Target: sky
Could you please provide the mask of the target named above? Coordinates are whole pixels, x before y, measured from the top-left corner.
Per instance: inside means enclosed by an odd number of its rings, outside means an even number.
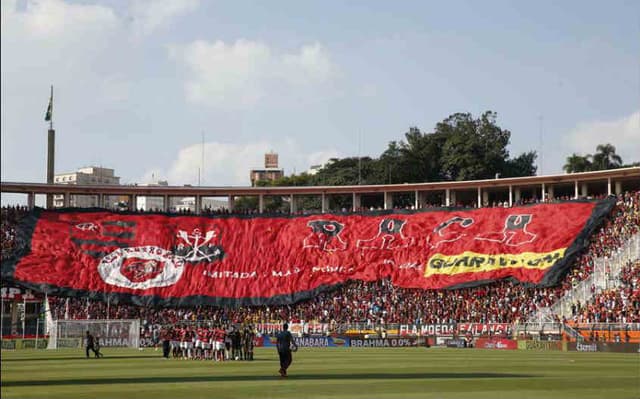
[[[56,172],[68,172],[90,164],[113,168],[123,183],[147,183],[161,178],[172,185],[197,184],[200,167],[202,186],[249,185],[249,168],[262,166],[265,151],[277,151],[286,174],[299,173],[332,157],[379,156],[390,140],[400,140],[412,125],[430,133],[437,122],[456,112],[469,112],[476,116],[489,109],[498,113],[498,125],[511,131],[511,155],[531,150],[540,152],[539,173],[561,173],[565,158],[572,153],[594,153],[597,143],[612,143],[625,162],[640,161],[640,1],[389,1],[359,0],[341,1],[149,0],[139,1],[1,0],[1,180],[45,182],[47,125],[44,120],[51,84],[54,88],[54,126],[56,130]]]

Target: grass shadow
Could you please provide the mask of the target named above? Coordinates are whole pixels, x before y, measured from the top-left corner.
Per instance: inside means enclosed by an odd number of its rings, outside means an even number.
[[[225,376],[214,375],[210,376],[174,376],[130,378],[125,377],[109,378],[77,378],[71,379],[47,380],[3,381],[2,387],[50,386],[73,385],[98,385],[121,384],[142,384],[146,383],[153,384],[201,382],[223,382],[266,381],[281,380],[280,376],[262,375],[233,375]],[[291,380],[359,380],[363,379],[380,380],[436,379],[464,379],[530,378],[536,376],[527,374],[495,373],[375,373],[349,374],[294,374],[286,379]]]
[[[29,358],[24,358],[2,359],[2,362],[22,362],[45,361],[60,361],[79,360],[83,360],[87,358],[84,356],[67,356],[63,357]],[[150,354],[146,355],[124,356],[111,356],[110,357],[108,353],[105,357],[100,358],[100,362],[108,361],[126,359],[142,359],[147,358],[164,359],[159,355],[152,355]],[[241,362],[254,362],[273,361],[273,359],[258,358],[251,361],[238,361]],[[92,352],[89,359],[95,359],[95,358]],[[204,362],[210,362],[214,363],[214,361],[212,360],[201,361]],[[170,360],[178,360],[176,359],[170,358]]]
[[[21,362],[44,361],[59,361],[82,360],[87,358],[81,355],[79,356],[49,357],[33,358],[22,358],[2,359],[2,362]],[[152,358],[157,358],[161,359],[162,357],[158,355],[146,355],[124,356],[116,356],[114,357],[106,355],[108,356],[100,358],[100,361],[114,360],[129,359]],[[91,353],[90,359],[94,359],[93,353]]]

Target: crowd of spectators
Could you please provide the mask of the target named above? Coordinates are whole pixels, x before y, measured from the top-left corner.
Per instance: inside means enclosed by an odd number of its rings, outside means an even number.
[[[571,309],[574,322],[581,323],[631,323],[640,322],[640,261],[631,262],[623,268],[620,278],[620,288],[605,290],[599,293],[587,304],[582,304],[578,302],[572,305]]]
[[[55,318],[86,319],[141,319],[144,337],[150,335],[162,325],[188,321],[208,320],[216,322],[251,323],[277,322],[285,320],[295,322],[303,320],[329,324],[360,323],[374,325],[390,323],[417,324],[464,322],[509,323],[526,321],[536,310],[552,305],[567,291],[592,273],[595,258],[610,255],[632,235],[638,233],[640,224],[640,191],[618,196],[617,205],[597,233],[593,234],[588,249],[579,256],[573,267],[560,285],[550,288],[530,288],[504,280],[478,287],[453,290],[424,290],[398,288],[388,280],[372,282],[352,281],[335,290],[319,294],[312,299],[291,305],[226,308],[203,306],[188,308],[151,308],[95,301],[79,298],[50,298],[51,309]],[[583,305],[576,308],[575,316],[580,321],[640,321],[640,304],[638,288],[639,263],[635,263],[623,273],[624,289],[602,293],[593,305]],[[15,231],[3,217],[3,258],[6,248],[11,249],[11,240],[4,238],[15,236]],[[19,212],[14,212],[11,221],[17,221]]]
[[[575,265],[564,282],[566,287],[574,285],[587,278],[593,271],[595,259],[603,257],[609,257],[631,237],[640,231],[640,192],[633,192],[624,194],[619,196],[616,206],[597,233],[592,236],[588,250],[578,258]]]
[[[0,229],[1,259],[3,260],[7,258],[15,251],[18,241],[16,231],[17,225],[27,212],[29,208],[20,206],[14,207],[3,207],[0,210]]]

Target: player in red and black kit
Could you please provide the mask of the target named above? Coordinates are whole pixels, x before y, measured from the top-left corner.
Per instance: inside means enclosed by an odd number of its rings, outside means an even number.
[[[216,360],[216,343],[215,328],[215,324],[208,329],[208,341],[210,344],[210,355],[209,359]]]
[[[195,358],[199,360],[205,359],[204,358],[204,327],[200,326],[196,328],[195,333]]]
[[[192,359],[193,357],[193,351],[195,340],[195,332],[193,328],[192,327],[188,327],[187,329],[187,333],[185,338],[187,345],[187,359]]]
[[[171,334],[171,342],[173,354],[173,358],[178,358],[180,351],[180,331],[181,327],[177,326],[176,328],[172,329]]]
[[[203,359],[210,359],[210,350],[211,346],[210,341],[210,329],[208,328],[202,328],[202,332],[200,336],[200,340],[202,343]]]
[[[185,326],[179,330],[180,353],[180,357],[184,359],[185,357],[186,359],[187,349],[187,327]]]
[[[214,349],[214,360],[219,361],[225,361],[224,350],[225,332],[220,326],[216,326],[218,327],[214,331],[215,348]]]

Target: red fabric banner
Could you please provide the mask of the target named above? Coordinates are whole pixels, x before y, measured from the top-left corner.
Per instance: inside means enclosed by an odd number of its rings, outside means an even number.
[[[512,208],[383,212],[373,215],[320,214],[296,217],[275,217],[193,216],[154,214],[127,214],[98,210],[33,211],[20,230],[27,247],[19,257],[2,264],[3,279],[59,295],[86,295],[104,299],[107,294],[118,300],[149,304],[170,305],[213,304],[224,305],[290,303],[313,296],[320,291],[352,279],[372,281],[387,277],[400,287],[431,289],[476,285],[508,277],[527,283],[548,285],[556,283],[572,257],[584,246],[589,235],[614,204],[613,199],[598,202],[571,202]]]

